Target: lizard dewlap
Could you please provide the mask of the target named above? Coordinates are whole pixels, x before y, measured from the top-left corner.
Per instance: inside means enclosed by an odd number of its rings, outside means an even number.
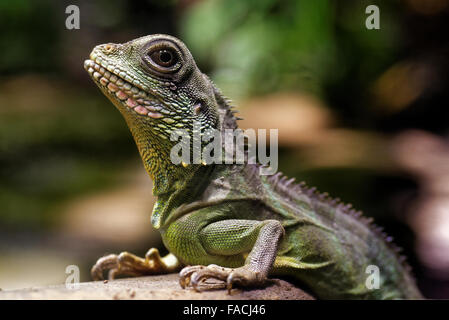
[[[158,34],[139,38],[123,44],[108,44],[96,46],[83,65],[94,81],[122,114],[131,130],[145,167],[154,182],[153,192],[158,198],[152,213],[152,224],[160,231],[164,244],[171,253],[162,258],[156,248],[150,249],[144,259],[126,252],[101,258],[92,269],[94,279],[102,279],[104,271],[109,271],[109,278],[122,274],[135,276],[180,271],[180,282],[183,287],[192,287],[197,290],[257,286],[265,284],[270,276],[291,276],[305,284],[318,298],[369,299],[414,299],[422,297],[407,266],[390,240],[358,212],[302,184],[297,184],[278,173],[274,175],[259,175],[259,164],[206,164],[172,163],[170,153],[176,142],[170,138],[174,130],[184,130],[187,134],[202,133],[213,130],[237,129],[235,113],[227,100],[205,74],[201,73],[187,47],[179,40],[171,36]],[[371,281],[369,270],[377,273],[378,278]],[[212,278],[219,281],[204,282]]]

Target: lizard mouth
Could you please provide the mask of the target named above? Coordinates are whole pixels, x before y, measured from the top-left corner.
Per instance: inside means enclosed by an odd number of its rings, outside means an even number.
[[[109,97],[114,97],[124,105],[128,109],[133,111],[140,115],[156,119],[162,118],[163,116],[159,111],[163,112],[163,108],[158,105],[156,101],[149,98],[147,93],[113,72],[110,72],[95,60],[84,60],[84,67],[98,86],[107,92]]]

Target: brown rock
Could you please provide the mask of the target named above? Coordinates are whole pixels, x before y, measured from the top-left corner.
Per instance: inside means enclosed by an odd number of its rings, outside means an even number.
[[[179,286],[177,273],[168,275],[140,277],[138,278],[131,278],[109,281],[106,286],[102,281],[80,283],[78,288],[74,289],[69,289],[64,285],[60,285],[37,288],[31,288],[15,290],[7,290],[0,292],[0,300],[7,299],[19,299],[32,300],[41,299],[45,300],[52,299],[75,300],[90,299],[111,300],[109,299],[168,300],[178,299],[187,300],[309,300],[314,298],[310,295],[286,281],[275,279],[272,284],[264,288],[248,290],[233,289],[230,295],[224,290],[197,292],[191,289],[183,289]]]

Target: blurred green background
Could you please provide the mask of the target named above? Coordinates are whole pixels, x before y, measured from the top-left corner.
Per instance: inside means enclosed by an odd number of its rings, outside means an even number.
[[[449,0],[324,1],[274,0],[69,1],[2,0],[0,4],[0,144],[0,288],[7,289],[64,283],[66,265],[80,266],[82,282],[90,280],[89,269],[100,255],[126,250],[142,255],[153,245],[163,249],[158,234],[152,230],[149,217],[154,200],[151,195],[151,181],[146,175],[133,140],[121,116],[94,85],[83,68],[83,62],[96,44],[111,42],[124,42],[151,33],[166,33],[179,37],[187,44],[202,71],[208,74],[241,111],[243,128],[279,128],[280,171],[345,200],[375,218],[404,250],[425,296],[435,298],[449,298],[449,176],[448,40],[446,34],[449,12]],[[65,9],[70,3],[80,7],[80,30],[67,30]],[[380,30],[367,30],[365,9],[370,3],[380,7]]]

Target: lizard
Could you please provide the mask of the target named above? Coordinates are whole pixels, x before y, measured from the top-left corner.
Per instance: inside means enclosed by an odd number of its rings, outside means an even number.
[[[170,35],[155,34],[138,38],[122,44],[110,43],[95,46],[83,66],[95,83],[123,116],[134,138],[145,168],[153,182],[153,195],[157,197],[151,216],[151,224],[160,232],[163,243],[170,253],[162,257],[156,248],[151,248],[143,258],[127,252],[102,256],[91,269],[93,280],[101,280],[107,272],[110,280],[120,275],[137,276],[178,272],[180,286],[197,290],[228,289],[235,287],[250,288],[269,284],[272,276],[289,277],[310,289],[315,296],[321,299],[418,299],[423,298],[407,265],[390,238],[359,211],[302,183],[298,183],[279,172],[271,175],[259,175],[260,164],[186,163],[174,164],[169,155],[176,142],[170,138],[173,131],[180,128],[192,134],[194,121],[201,125],[200,133],[210,130],[238,129],[236,110],[207,75],[199,70],[191,53],[182,41]],[[367,269],[370,265],[378,268],[378,287],[367,286]]]

